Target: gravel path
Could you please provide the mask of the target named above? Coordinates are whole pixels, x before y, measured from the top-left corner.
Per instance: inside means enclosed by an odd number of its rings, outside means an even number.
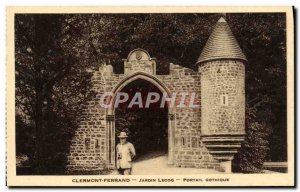
[[[205,174],[218,173],[217,171],[210,169],[206,169],[186,168],[180,168],[172,166],[167,164],[167,155],[162,155],[160,156],[151,158],[138,161],[133,164],[132,174],[135,175],[182,175],[201,174]],[[113,171],[110,175],[114,175],[118,174],[117,171]]]

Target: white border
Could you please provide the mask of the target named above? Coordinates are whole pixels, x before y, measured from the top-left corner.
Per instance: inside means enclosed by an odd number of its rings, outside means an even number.
[[[2,127],[1,132],[0,154],[1,164],[1,169],[0,171],[2,184],[0,187],[1,191],[8,191],[8,188],[4,185],[5,179],[5,150],[6,152],[5,143],[5,110],[5,79],[6,75],[5,71],[5,52],[6,48],[5,43],[6,29],[5,25],[6,21],[5,12],[5,6],[12,5],[33,5],[37,6],[46,5],[73,5],[71,6],[80,5],[144,5],[230,5],[228,6],[237,5],[271,5],[275,6],[286,5],[294,5],[299,8],[299,1],[289,0],[282,1],[276,0],[256,0],[240,2],[233,0],[227,1],[221,0],[199,1],[187,0],[180,2],[176,2],[173,0],[168,0],[163,2],[160,0],[154,0],[147,2],[139,0],[132,0],[125,2],[121,0],[112,0],[105,2],[100,2],[96,0],[72,0],[68,1],[54,0],[42,2],[43,1],[31,0],[24,1],[20,0],[2,0],[0,3],[0,54],[1,63],[0,66],[0,127]],[[58,191],[68,191],[68,189],[59,189]],[[297,21],[296,26],[299,26],[299,19],[294,20]],[[17,191],[27,191],[29,190],[23,189]],[[295,54],[299,55],[299,50]],[[298,132],[297,138],[299,138],[299,130]],[[49,191],[52,189],[46,189],[45,191]],[[200,189],[205,191],[208,189]],[[296,117],[299,119],[300,115]],[[300,42],[298,40],[296,43]],[[259,191],[259,189],[255,189]]]

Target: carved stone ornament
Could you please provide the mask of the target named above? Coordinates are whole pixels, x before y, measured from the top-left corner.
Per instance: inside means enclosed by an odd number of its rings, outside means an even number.
[[[136,54],[136,58],[137,60],[141,60],[143,55],[143,53],[139,51],[137,51]]]

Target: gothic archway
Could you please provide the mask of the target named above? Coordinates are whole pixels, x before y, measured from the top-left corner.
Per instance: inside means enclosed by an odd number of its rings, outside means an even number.
[[[107,123],[106,130],[107,139],[107,159],[111,167],[115,167],[115,151],[116,137],[115,139],[116,131],[116,109],[113,107],[115,102],[116,97],[112,97],[110,102],[112,103],[111,107],[107,109],[106,121]],[[127,86],[135,82],[140,81],[144,81],[150,84],[161,92],[161,94],[167,94],[170,98],[171,94],[169,90],[159,79],[152,75],[142,72],[138,72],[128,77],[123,79],[113,90],[114,95],[119,92]],[[168,157],[168,164],[173,164],[174,152],[174,131],[175,127],[174,114],[174,109],[167,107],[166,117],[167,119],[167,141],[168,151],[167,149]]]

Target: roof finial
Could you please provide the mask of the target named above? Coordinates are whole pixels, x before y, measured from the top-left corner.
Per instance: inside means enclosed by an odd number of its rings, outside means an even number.
[[[222,13],[221,14],[221,18],[222,16],[225,20],[226,18],[226,12]]]
[[[224,18],[222,16],[218,21],[218,23],[225,23],[226,22]]]
[[[218,22],[226,22],[226,13],[222,13],[219,15],[221,15],[220,20],[219,18]]]

